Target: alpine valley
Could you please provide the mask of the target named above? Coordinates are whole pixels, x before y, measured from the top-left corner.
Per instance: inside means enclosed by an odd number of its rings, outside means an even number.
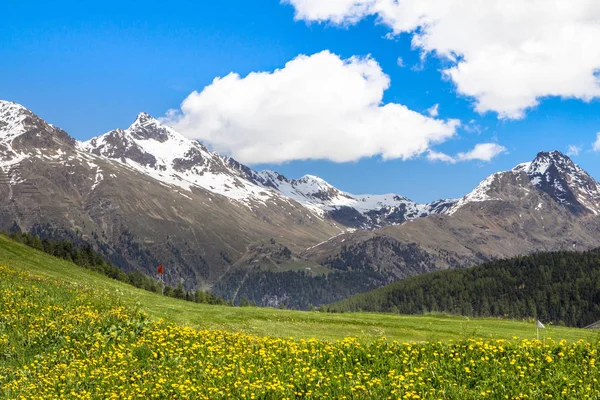
[[[182,283],[186,290],[205,289],[236,303],[244,299],[261,305],[306,308],[336,301],[411,276],[441,269],[470,266],[492,260],[536,252],[569,249],[585,250],[600,246],[600,187],[596,181],[559,151],[539,153],[532,162],[521,164],[509,171],[493,174],[462,199],[445,199],[421,205],[399,195],[354,195],[341,191],[318,177],[308,175],[294,180],[272,171],[256,171],[232,159],[210,151],[200,143],[189,139],[145,113],[140,113],[129,128],[115,130],[81,143],[20,105],[0,100],[0,230],[29,232],[50,239],[67,239],[79,245],[89,243],[108,260],[126,271],[140,271],[152,277],[158,264],[164,265],[168,283]]]

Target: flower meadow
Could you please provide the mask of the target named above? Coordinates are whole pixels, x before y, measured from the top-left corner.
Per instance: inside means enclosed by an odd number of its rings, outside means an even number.
[[[199,330],[148,319],[143,313],[120,304],[119,300],[104,292],[19,272],[0,266],[0,398],[43,399],[69,398],[80,399],[284,399],[301,398],[370,399],[468,399],[482,398],[519,399],[567,398],[571,399],[600,398],[599,374],[596,364],[599,344],[584,341],[572,342],[467,339],[453,342],[402,343],[383,339],[368,343],[352,338],[336,341],[282,339],[215,330]]]

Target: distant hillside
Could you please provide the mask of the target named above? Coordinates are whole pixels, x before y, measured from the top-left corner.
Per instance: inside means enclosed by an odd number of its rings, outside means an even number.
[[[138,271],[126,272],[108,262],[88,244],[79,245],[67,240],[56,241],[25,233],[12,232],[8,235],[10,239],[58,258],[69,261],[76,265],[99,273],[108,277],[151,292],[161,293],[167,296],[198,303],[217,304],[226,304],[224,300],[209,293],[199,289],[194,292],[186,292],[181,284],[174,288],[168,285],[161,286],[160,282]]]
[[[496,260],[550,251],[591,250],[600,246],[600,185],[585,171],[578,166],[567,156],[557,151],[539,153],[533,161],[520,164],[510,170],[491,175],[444,213],[370,231],[358,230],[342,234],[300,253],[304,258],[335,268],[364,271],[375,271],[387,277],[387,284],[415,275],[440,270],[473,266]]]
[[[406,279],[372,291],[354,296],[328,306],[330,311],[369,311],[414,314],[440,312],[479,317],[496,316],[514,318],[534,318],[559,324],[584,327],[600,319],[600,248],[586,252],[547,252],[486,263],[475,267],[434,272]]]

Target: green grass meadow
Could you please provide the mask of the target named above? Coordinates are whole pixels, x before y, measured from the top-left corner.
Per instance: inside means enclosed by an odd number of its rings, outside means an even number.
[[[595,331],[554,327],[543,331],[553,339],[535,340],[535,325],[531,322],[440,316],[410,316],[357,313],[338,314],[196,304],[143,291],[0,237],[0,399],[302,399],[548,399],[600,399],[600,374],[596,366],[600,345]]]
[[[235,307],[198,304],[162,296],[136,288],[14,242],[0,234],[0,265],[6,265],[16,270],[41,275],[106,291],[112,296],[117,296],[126,304],[139,308],[152,318],[200,329],[218,329],[262,336],[327,339],[332,340],[354,337],[367,342],[383,337],[393,340],[406,341],[443,341],[451,339],[458,340],[472,337],[492,339],[536,338],[535,322],[531,321],[519,321],[500,319],[476,319],[457,316],[439,315],[402,315],[367,313],[345,313],[341,314],[285,310],[249,307]],[[599,332],[572,328],[548,326],[546,330],[542,330],[542,337],[549,337],[556,340],[576,340],[581,339],[592,340],[599,337]]]

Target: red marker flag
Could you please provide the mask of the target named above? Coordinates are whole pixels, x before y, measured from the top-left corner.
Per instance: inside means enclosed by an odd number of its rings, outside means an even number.
[[[161,266],[160,264],[157,268],[158,272],[158,274],[162,274],[164,273],[163,268],[162,264]]]

